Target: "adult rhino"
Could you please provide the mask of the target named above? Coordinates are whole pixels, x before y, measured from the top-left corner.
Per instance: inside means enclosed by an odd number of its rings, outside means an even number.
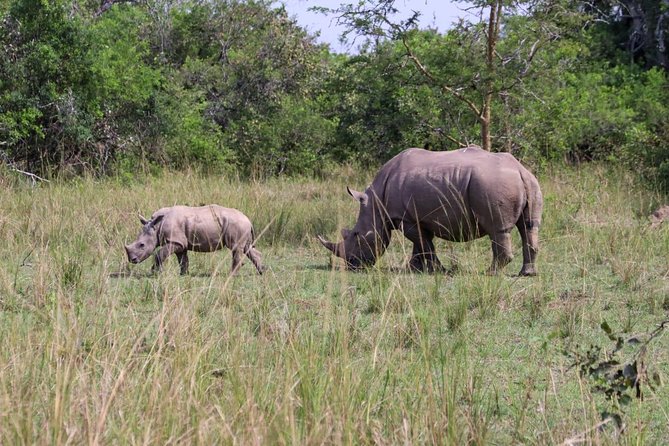
[[[519,229],[523,248],[523,265],[519,275],[527,276],[536,275],[535,262],[538,250],[538,233],[542,215],[543,199],[537,178],[509,153],[491,153],[473,146],[449,152],[435,152],[414,148],[403,151],[384,165],[364,193],[347,188],[349,194],[360,203],[358,220],[352,230],[342,229],[343,240],[336,244],[318,236],[323,246],[337,256],[345,259],[348,268],[353,269],[372,264],[383,254],[391,239],[391,230],[399,230],[414,244],[409,266],[416,271],[432,271],[444,269],[435,252],[433,237],[437,237],[451,241],[467,241],[488,235],[492,242],[493,257],[489,273],[496,274],[513,259],[510,230],[515,226]]]

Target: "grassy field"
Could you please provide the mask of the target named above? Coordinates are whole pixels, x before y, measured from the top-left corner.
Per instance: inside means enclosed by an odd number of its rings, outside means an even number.
[[[650,231],[647,216],[666,198],[640,189],[627,175],[589,165],[579,170],[557,170],[539,175],[545,199],[538,278],[517,278],[522,259],[518,235],[514,234],[516,258],[500,277],[484,276],[491,257],[488,238],[466,244],[436,243],[442,262],[459,266],[454,274],[410,274],[402,269],[411,248],[399,233],[394,236],[390,250],[374,268],[360,273],[347,272],[314,240],[317,233],[336,240],[339,228],[353,226],[358,207],[344,191],[347,184],[362,190],[370,178],[345,169],[327,180],[274,180],[258,183],[176,174],[134,182],[85,180],[32,188],[5,177],[0,198],[0,444],[187,444],[665,444],[669,435],[669,386],[643,387],[645,397],[622,407],[624,429],[620,432],[611,423],[598,427],[601,412],[611,406],[563,352],[583,352],[593,344],[610,351],[614,344],[599,326],[604,321],[627,338],[637,333],[639,340],[669,316],[669,226]],[[122,245],[134,239],[140,227],[136,212],[149,215],[162,205],[216,203],[244,211],[262,234],[258,245],[269,271],[261,277],[247,260],[237,276],[229,278],[230,251],[190,255],[190,275],[180,277],[175,257],[160,276],[150,275],[151,262],[128,266]],[[666,381],[669,374],[669,335],[662,333],[648,344],[646,364]],[[635,347],[627,344],[622,354],[631,357]]]

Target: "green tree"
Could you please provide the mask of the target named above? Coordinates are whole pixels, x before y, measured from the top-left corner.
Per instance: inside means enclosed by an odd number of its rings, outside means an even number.
[[[493,123],[492,112],[495,102],[518,84],[530,71],[531,64],[538,50],[555,39],[557,17],[564,12],[560,2],[545,1],[537,2],[493,0],[481,0],[474,3],[485,19],[477,23],[462,22],[441,42],[449,47],[419,48],[415,46],[418,14],[414,13],[406,19],[395,19],[400,12],[393,0],[370,0],[354,4],[346,4],[335,10],[321,9],[326,12],[337,15],[340,22],[346,25],[348,31],[367,36],[377,44],[387,39],[402,43],[404,55],[428,83],[438,88],[442,93],[462,103],[479,126],[481,146],[487,150],[493,147]],[[529,28],[523,32],[522,39],[511,33],[517,29],[505,27],[506,20],[522,13],[533,20]],[[458,61],[453,62],[444,58],[445,53]],[[444,67],[434,62],[446,62],[448,66]],[[460,70],[451,70],[456,65]]]
[[[326,147],[331,143],[332,125],[319,111],[323,80],[327,70],[328,55],[325,49],[314,44],[313,39],[291,19],[283,8],[272,8],[269,1],[255,1],[241,2],[215,1],[196,3],[185,3],[171,11],[172,26],[164,53],[167,63],[179,71],[185,89],[201,91],[207,105],[203,112],[219,126],[225,145],[233,151],[237,165],[249,171],[262,171],[268,173],[308,171],[317,167],[320,157],[306,154],[327,153]],[[301,131],[285,131],[292,126]]]
[[[155,126],[158,112],[156,99],[166,85],[166,77],[161,66],[152,63],[152,53],[144,32],[150,19],[144,8],[122,4],[108,7],[89,22],[89,58],[94,82],[89,85],[88,100],[96,121],[94,135],[98,168],[101,173],[106,172],[110,164],[121,158],[133,156],[140,151],[145,159],[157,146]]]
[[[329,61],[328,49],[315,45],[312,38],[289,18],[284,8],[274,8],[271,1],[211,1],[149,0],[145,2],[74,0],[8,0],[0,11],[0,148],[3,161],[41,172],[55,172],[72,167],[104,174],[121,165],[134,168],[151,163],[222,170],[234,163],[249,172],[254,165],[266,172],[303,172],[317,167],[321,157],[310,155],[328,152],[333,126],[321,113],[324,79]],[[292,127],[302,131],[288,131]]]
[[[428,145],[436,149],[443,149],[452,144],[453,134],[457,135],[456,129],[443,130],[442,123],[449,120],[447,98],[440,94],[439,90],[413,69],[407,70],[403,46],[400,42],[386,41],[361,49],[361,54],[351,57],[339,56],[329,77],[327,88],[333,98],[327,115],[337,119],[336,156],[339,160],[354,157],[366,162],[375,162],[388,159],[407,147]],[[428,48],[436,43],[441,44],[442,35],[430,30],[415,32],[411,39],[415,47]]]
[[[4,156],[13,162],[24,164],[31,170],[47,171],[49,166],[68,163],[77,164],[84,160],[82,154],[91,138],[94,123],[86,100],[88,87],[94,78],[90,68],[88,33],[82,21],[71,15],[70,4],[63,0],[16,0],[5,10],[0,29],[0,139]]]

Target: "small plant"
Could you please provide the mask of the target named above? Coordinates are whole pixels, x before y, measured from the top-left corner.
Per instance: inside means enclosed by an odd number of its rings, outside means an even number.
[[[592,391],[604,395],[608,404],[600,413],[603,421],[612,420],[620,431],[624,429],[623,419],[626,407],[632,402],[634,398],[643,399],[643,391],[646,387],[654,391],[662,382],[659,372],[650,372],[647,351],[648,344],[660,335],[668,324],[669,320],[664,320],[653,331],[644,336],[633,336],[626,339],[621,334],[615,334],[607,322],[602,322],[600,326],[610,340],[615,343],[613,349],[609,351],[598,345],[592,345],[584,352],[578,347],[571,351],[565,351],[564,354],[572,359],[571,367],[578,367],[579,376],[588,380]],[[626,357],[623,351],[625,345],[634,350]]]
[[[449,330],[452,331],[459,329],[466,321],[468,312],[468,302],[464,299],[460,298],[454,302],[447,304],[446,311],[446,325]]]

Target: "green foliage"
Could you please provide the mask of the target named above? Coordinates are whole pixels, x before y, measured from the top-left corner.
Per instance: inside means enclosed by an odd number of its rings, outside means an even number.
[[[322,117],[316,110],[316,105],[309,101],[286,97],[270,116],[249,116],[231,123],[225,134],[226,143],[235,149],[237,160],[241,168],[256,176],[263,177],[287,173],[291,175],[322,171],[330,156],[329,149],[332,139],[334,123]]]
[[[557,51],[549,56],[550,60],[541,62],[552,68],[539,77],[528,80],[527,88],[533,94],[512,99],[509,103],[510,112],[506,117],[519,136],[514,141],[522,153],[542,159],[584,161],[595,159],[621,163],[637,171],[652,184],[667,188],[668,143],[666,134],[669,97],[669,79],[664,71],[656,69],[645,71],[634,65],[613,65],[609,62],[592,58],[584,42],[573,40],[560,44]],[[562,67],[562,73],[551,72]]]
[[[455,147],[447,138],[448,134],[457,133],[458,127],[451,129],[443,126],[453,115],[447,98],[440,94],[438,88],[428,83],[412,69],[406,65],[401,44],[396,42],[386,42],[365,50],[359,55],[338,62],[329,81],[328,90],[339,99],[332,101],[328,114],[337,117],[338,125],[336,135],[337,156],[341,159],[350,156],[369,162],[376,162],[390,158],[408,147],[421,147],[428,145],[436,151]],[[431,30],[412,35],[412,43],[426,51],[435,48],[435,41],[441,41],[440,36]]]
[[[150,164],[201,168],[209,171],[226,170],[235,164],[250,173],[257,164],[266,173],[311,172],[322,164],[320,158],[332,141],[332,121],[321,116],[319,101],[322,69],[321,50],[312,43],[312,39],[290,19],[282,8],[273,9],[270,2],[191,2],[164,4],[158,0],[136,5],[119,3],[108,9],[85,11],[86,4],[75,5],[67,0],[39,1],[13,0],[4,15],[0,37],[2,52],[0,92],[0,135],[7,160],[33,170],[58,172],[71,166],[104,174],[129,164],[143,170]]]
[[[176,83],[167,83],[162,91],[158,92],[155,99],[155,114],[158,143],[152,154],[153,160],[161,164],[166,164],[173,168],[186,168],[190,166],[210,172],[223,171],[228,166],[233,155],[224,145],[221,129],[213,121],[206,119],[206,111],[208,104],[199,91],[186,89]]]
[[[637,116],[633,125],[626,129],[625,137],[621,155],[621,159],[631,168],[635,170],[648,180],[651,184],[655,183],[665,191],[669,191],[669,78],[666,72],[659,69],[652,69],[643,73],[638,81],[633,84],[633,102]]]
[[[26,163],[30,166],[58,164],[71,159],[92,135],[92,123],[89,106],[83,99],[85,90],[92,80],[88,55],[88,32],[82,21],[69,15],[69,2],[62,0],[49,0],[39,1],[15,0],[2,17],[0,37],[0,139],[8,144],[7,155],[13,160]]]
[[[172,12],[174,26],[171,32],[174,44],[165,54],[169,62],[178,67],[184,88],[199,91],[207,105],[201,110],[204,116],[217,124],[224,145],[234,154],[234,163],[248,173],[272,174],[313,172],[332,140],[331,121],[323,117],[319,110],[320,81],[323,70],[320,51],[302,29],[296,26],[283,9],[271,9],[268,2],[219,2],[208,4],[184,5]]]
[[[95,79],[95,89],[93,93],[101,113],[115,116],[134,109],[140,109],[145,106],[163,80],[159,70],[146,63],[151,57],[151,50],[143,35],[142,31],[148,18],[145,12],[140,9],[126,6],[118,6],[110,9],[91,25],[91,58],[94,62],[92,69]]]
[[[577,348],[564,353],[573,361],[572,367],[578,367],[579,377],[588,379],[592,392],[603,394],[609,404],[601,412],[602,421],[613,420],[619,430],[624,428],[623,418],[625,414],[625,407],[631,403],[633,398],[642,398],[644,389],[647,388],[654,392],[661,383],[660,373],[652,370],[655,366],[654,361],[647,359],[648,344],[660,335],[669,321],[664,321],[655,329],[646,335],[646,339],[642,341],[638,336],[633,336],[626,339],[621,335],[614,333],[608,322],[604,321],[600,326],[609,340],[615,343],[612,349],[608,351],[598,345],[591,345],[586,351],[581,351]],[[624,346],[629,346],[633,353],[627,352],[628,358],[624,356],[623,350]]]
[[[617,17],[611,2],[597,2],[597,7],[562,0],[547,2],[502,2],[504,13],[493,62],[486,60],[487,24],[462,21],[443,32],[418,28],[415,14],[404,14],[395,0],[342,4],[343,21],[368,37],[357,55],[334,55],[298,25],[277,2],[248,0],[111,2],[102,7],[96,2],[68,0],[7,0],[0,9],[0,157],[4,164],[46,176],[151,172],[164,167],[238,173],[259,178],[274,175],[327,174],[335,163],[358,162],[376,166],[411,145],[445,151],[466,143],[481,143],[481,113],[472,111],[489,100],[492,105],[492,149],[509,151],[534,162],[605,160],[629,166],[648,180],[649,185],[669,190],[669,82],[665,69],[648,67],[648,57],[622,44],[634,27]],[[657,24],[660,16],[652,2],[625,0],[653,13],[644,19]],[[488,11],[492,2],[476,2]]]
[[[548,158],[573,157],[580,160],[601,159],[616,155],[626,128],[634,121],[635,115],[630,103],[631,90],[626,92],[625,81],[619,81],[616,71],[622,71],[625,78],[624,70],[606,69],[581,73],[567,73],[561,78],[562,86],[545,95],[553,94],[551,97],[544,96],[543,101],[550,105],[542,107],[542,115],[538,118],[546,118],[545,122],[534,122],[536,134],[528,138],[537,142],[536,146],[543,156]]]

